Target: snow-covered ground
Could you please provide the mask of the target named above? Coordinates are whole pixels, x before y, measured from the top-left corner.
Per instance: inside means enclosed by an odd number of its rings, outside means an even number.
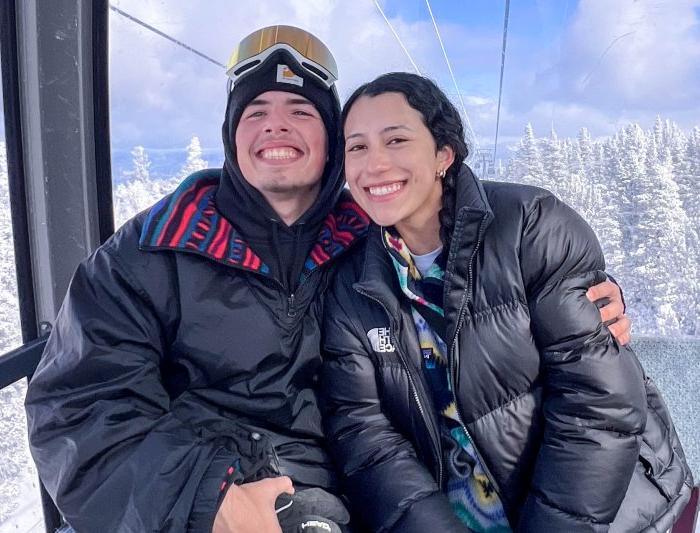
[[[19,487],[19,494],[16,500],[17,505],[14,510],[4,521],[0,522],[0,533],[45,533],[41,504],[38,486],[38,479],[35,472],[20,479],[16,482]]]
[[[38,476],[30,456],[27,439],[26,420],[23,405],[23,401],[26,390],[25,380],[23,380],[0,391],[0,453],[2,454],[0,466],[0,533],[23,533],[35,531],[43,531],[43,520],[38,483]]]

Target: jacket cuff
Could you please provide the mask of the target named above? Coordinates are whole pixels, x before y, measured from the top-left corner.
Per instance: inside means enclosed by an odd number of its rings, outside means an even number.
[[[623,313],[626,312],[626,304],[623,291],[622,288],[612,275],[606,272],[606,275],[608,279],[616,285],[617,285],[620,290],[621,298],[623,306]]]
[[[216,455],[207,469],[199,485],[196,496],[191,509],[188,526],[188,530],[192,532],[211,532],[216,515],[229,487],[233,484],[238,484],[244,479],[240,471],[238,459],[232,457],[228,451],[224,450]]]

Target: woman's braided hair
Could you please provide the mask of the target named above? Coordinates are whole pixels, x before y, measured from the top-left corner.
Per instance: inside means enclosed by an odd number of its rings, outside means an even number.
[[[439,214],[440,226],[440,237],[445,249],[449,248],[455,222],[456,198],[456,181],[463,163],[469,152],[464,137],[464,127],[458,111],[446,96],[432,80],[415,74],[400,72],[385,74],[357,88],[345,103],[342,113],[341,121],[343,129],[350,110],[357,99],[363,96],[373,97],[390,92],[403,94],[410,106],[421,114],[424,123],[430,132],[436,144],[436,151],[448,145],[454,150],[455,160],[447,170],[442,183],[442,207]]]

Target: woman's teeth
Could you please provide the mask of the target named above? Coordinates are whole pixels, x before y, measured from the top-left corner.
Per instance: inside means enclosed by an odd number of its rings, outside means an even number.
[[[390,194],[399,191],[403,186],[403,182],[396,182],[388,185],[374,186],[368,188],[370,195],[375,196],[382,196]]]
[[[260,154],[261,158],[266,159],[273,159],[277,160],[284,159],[291,159],[297,157],[297,151],[293,148],[274,148],[272,149],[266,149],[262,150]]]

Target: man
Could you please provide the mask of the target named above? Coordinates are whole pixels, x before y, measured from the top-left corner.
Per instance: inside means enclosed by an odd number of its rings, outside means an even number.
[[[322,444],[321,420],[314,393],[320,361],[320,319],[323,292],[329,282],[333,265],[363,238],[369,220],[343,190],[341,138],[335,63],[325,45],[301,29],[279,26],[256,31],[241,42],[231,61],[232,84],[223,129],[225,161],[223,170],[197,172],[150,210],[132,219],[78,268],[40,364],[29,387],[26,401],[32,452],[45,485],[69,523],[78,531],[280,531],[303,526],[336,528],[349,518],[333,493],[337,491],[334,473]],[[291,507],[277,515],[280,493],[294,493]],[[618,302],[605,311],[620,314]]]

